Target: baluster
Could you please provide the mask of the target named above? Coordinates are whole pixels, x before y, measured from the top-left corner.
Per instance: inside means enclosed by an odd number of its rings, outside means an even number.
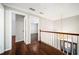
[[[53,45],[55,48],[55,33],[53,33]]]
[[[55,49],[56,47],[56,33],[54,33],[54,42],[55,40],[54,44]]]
[[[60,34],[60,36],[61,42],[63,47],[62,48],[64,54],[64,37],[63,39],[62,34]]]
[[[78,35],[77,37],[77,55],[79,54],[78,50],[79,52],[79,44]]]
[[[40,34],[39,32],[40,37],[39,41],[41,42],[41,33],[42,33],[40,29]]]
[[[53,42],[52,36],[52,32],[51,34],[51,47]]]
[[[54,43],[53,45],[54,41],[54,33],[52,33],[52,46],[54,46]]]
[[[64,38],[62,38],[63,42],[63,53],[64,51]]]
[[[59,34],[57,34],[57,36],[58,40],[57,38],[58,43],[58,47],[57,47],[60,51],[60,41]]]
[[[71,41],[72,45],[72,56],[73,54],[73,36],[71,36],[72,42]]]
[[[56,49],[56,42],[55,44],[56,41],[56,37],[54,32],[54,46]]]
[[[60,51],[60,45],[59,34],[58,35],[58,48]]]
[[[54,41],[53,42],[54,48],[55,46],[55,34],[54,32],[53,37]]]
[[[68,34],[67,36],[67,56],[68,54]]]
[[[57,45],[57,50],[58,48],[58,34],[56,34],[57,43],[56,41]]]

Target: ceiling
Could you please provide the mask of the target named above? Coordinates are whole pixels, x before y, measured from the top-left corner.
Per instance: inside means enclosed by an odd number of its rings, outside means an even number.
[[[56,20],[61,18],[65,18],[74,16],[79,15],[79,4],[77,3],[8,3],[4,4],[4,5],[16,8],[24,9],[24,10],[32,13],[46,18],[52,20]],[[35,11],[32,11],[28,9],[31,8],[35,9]],[[40,14],[41,11],[42,14]]]

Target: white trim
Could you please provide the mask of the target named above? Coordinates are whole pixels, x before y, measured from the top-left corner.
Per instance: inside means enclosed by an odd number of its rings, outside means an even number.
[[[5,38],[4,49],[6,50],[7,49],[11,49],[12,47],[12,42],[11,44],[12,40],[11,42],[12,36],[11,38],[12,33],[11,29],[12,31],[11,25],[12,27],[12,22],[11,17],[12,19],[11,14],[12,16],[11,11],[12,10],[6,9],[5,10]],[[7,43],[6,44],[6,42],[7,42]]]
[[[1,51],[0,54],[5,52],[6,51]]]
[[[30,44],[31,42],[31,25],[30,18],[30,14],[28,17],[28,43],[26,44]]]
[[[39,18],[38,29],[38,41],[42,40],[41,39],[40,36],[41,38],[40,34],[41,36],[40,29],[41,28],[40,24],[41,26],[40,21],[41,18]]]
[[[12,49],[10,47],[9,49],[5,49],[4,52]]]
[[[20,11],[11,10],[11,12],[17,14],[21,15],[26,16],[26,13],[18,12]]]
[[[26,27],[25,22],[27,15],[27,14],[17,11],[13,10],[12,9],[11,13],[22,15],[24,16],[24,41],[26,44],[25,40],[26,42],[26,35],[25,37],[26,30],[25,32]]]
[[[26,43],[26,15],[24,18],[24,43]]]
[[[0,32],[0,53],[3,53],[4,51],[4,7],[0,2],[0,17],[1,15],[0,20],[0,29],[1,27]]]
[[[28,36],[29,37],[28,25],[28,16],[27,14],[24,18],[24,40],[26,41],[23,41],[27,44],[28,39],[29,40]]]

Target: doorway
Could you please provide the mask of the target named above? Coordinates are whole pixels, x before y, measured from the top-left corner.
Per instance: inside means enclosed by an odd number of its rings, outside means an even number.
[[[24,33],[24,22],[25,16],[23,15],[18,14],[14,13],[13,12],[12,19],[12,36],[14,36],[16,37],[12,39],[12,44],[13,54],[19,55],[24,54],[25,54],[25,46],[26,48],[25,44]]]
[[[31,23],[31,43],[37,42],[38,40],[38,23]]]
[[[16,34],[16,55],[24,54],[25,50],[24,52],[25,49],[23,48],[25,48],[24,39],[24,16],[22,15],[16,14],[16,30],[15,28]]]
[[[16,42],[24,41],[24,16],[22,15],[16,14]]]
[[[30,39],[31,43],[37,42],[39,39],[39,33],[38,35],[39,31],[39,17],[38,17],[31,15],[30,14],[29,19],[30,31]]]

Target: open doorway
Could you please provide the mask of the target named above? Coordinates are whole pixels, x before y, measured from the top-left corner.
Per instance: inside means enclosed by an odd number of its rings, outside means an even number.
[[[35,16],[31,15],[29,16],[30,26],[30,34],[31,36],[30,37],[31,43],[34,43],[38,41],[38,39],[39,33],[38,35],[39,31],[39,18]]]
[[[25,50],[24,52],[25,45],[24,40],[24,16],[22,15],[16,14],[16,30],[15,28],[16,34],[16,41],[15,39],[16,43],[16,53],[15,54],[17,55],[24,54]]]
[[[18,55],[25,54],[25,50],[24,52],[25,48],[25,44],[24,33],[24,22],[25,16],[23,15],[18,14],[14,13],[13,12],[12,19],[12,37],[13,35],[12,42],[12,46],[13,52],[11,53]]]
[[[31,43],[37,42],[38,40],[38,23],[31,23]]]
[[[16,14],[16,30],[15,28],[16,32],[16,42],[24,41],[24,16],[22,15]]]

